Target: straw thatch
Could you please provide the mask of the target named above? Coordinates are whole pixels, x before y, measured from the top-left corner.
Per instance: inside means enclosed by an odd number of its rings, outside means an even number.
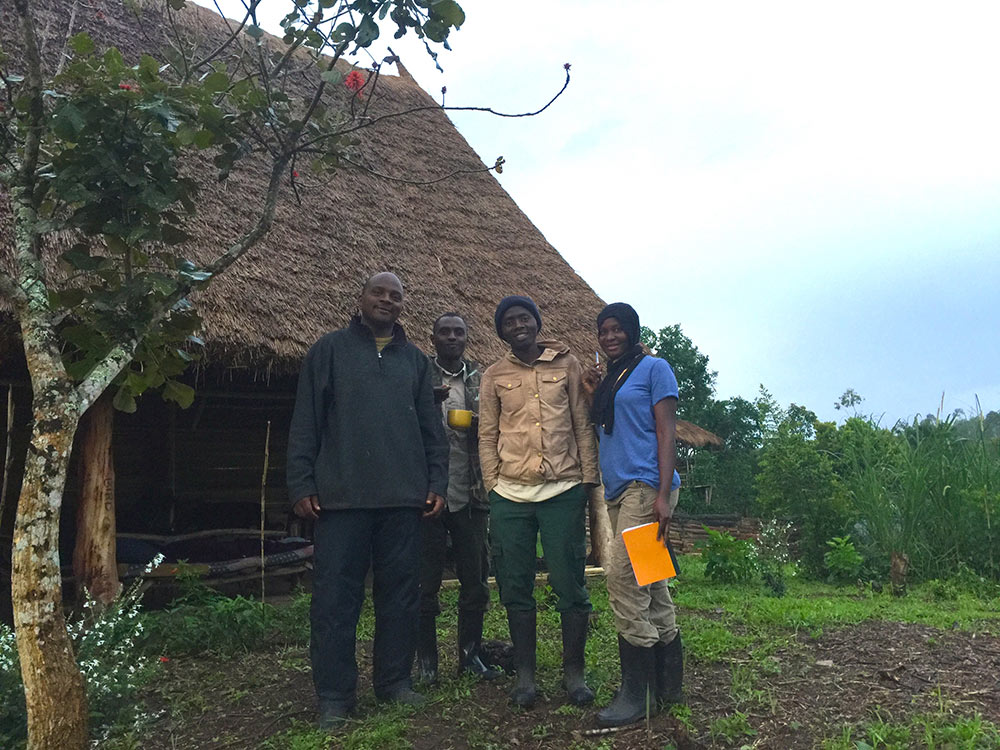
[[[545,333],[566,341],[581,357],[588,357],[595,347],[593,321],[603,302],[545,239],[490,173],[464,175],[428,187],[391,182],[357,170],[341,171],[331,179],[317,180],[303,166],[300,184],[301,205],[297,205],[290,187],[284,188],[272,233],[196,299],[203,319],[208,367],[244,367],[255,372],[294,372],[308,347],[326,331],[343,326],[354,311],[361,283],[372,271],[393,270],[403,279],[408,295],[402,321],[417,344],[427,348],[431,321],[443,311],[456,309],[470,321],[470,354],[489,363],[505,350],[493,331],[492,313],[499,298],[509,293],[532,295],[542,310]],[[362,161],[382,173],[424,181],[456,170],[481,168],[484,164],[441,110],[432,110],[379,124],[363,132]],[[266,182],[263,161],[251,161],[219,185],[209,176],[191,232],[197,239],[189,255],[202,259],[218,252],[256,219]],[[156,56],[163,49],[161,4],[140,2],[141,18],[115,1],[77,5],[73,32],[86,30],[100,46],[115,45],[133,62],[144,51]],[[398,111],[434,102],[404,71],[402,76],[382,76],[375,113]],[[48,65],[52,66],[66,37],[73,4],[66,0],[36,2]],[[226,27],[216,14],[190,4],[179,16],[187,32],[205,39],[206,48],[225,37]],[[0,43],[16,57],[19,47],[12,7],[5,3],[0,10]],[[10,217],[0,208],[0,263],[10,259]],[[305,91],[314,70],[309,70],[294,85]]]
[[[677,420],[676,427],[676,437],[678,441],[694,448],[709,447],[722,447],[724,442],[721,438],[713,433],[690,422],[683,420]]]

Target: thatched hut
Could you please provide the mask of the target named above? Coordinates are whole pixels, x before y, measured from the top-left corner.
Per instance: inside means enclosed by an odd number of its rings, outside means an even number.
[[[402,322],[417,345],[428,346],[431,321],[443,311],[458,310],[470,321],[470,355],[488,363],[505,351],[493,330],[492,313],[499,298],[510,293],[529,294],[540,304],[546,333],[566,341],[586,361],[594,349],[593,321],[603,302],[550,244],[490,173],[478,172],[423,187],[389,180],[353,169],[323,181],[305,176],[299,181],[299,201],[288,188],[280,201],[274,228],[256,248],[196,298],[204,323],[205,356],[190,376],[199,391],[193,407],[183,411],[152,396],[143,397],[135,415],[115,414],[113,445],[118,530],[122,535],[177,534],[213,528],[258,528],[262,494],[266,528],[284,529],[287,505],[283,467],[285,442],[299,363],[309,346],[326,331],[343,326],[351,315],[363,280],[372,272],[390,268],[402,278],[409,292]],[[483,162],[439,108],[384,122],[364,133],[361,158],[373,171],[423,181],[456,171],[482,169]],[[160,7],[101,3],[100,13],[60,0],[39,1],[47,62],[54,67],[69,34],[87,30],[99,46],[117,46],[128,60],[159,52]],[[0,518],[0,534],[10,531],[26,436],[30,398],[16,327],[0,308],[0,423],[11,427],[0,443],[0,456],[8,455],[0,481],[6,503]],[[224,183],[205,187],[193,228],[192,257],[211,256],[254,221],[267,176],[262,165],[251,160]],[[400,65],[398,76],[381,76],[378,111],[402,111],[434,103]],[[179,16],[182,27],[209,45],[224,38],[228,30],[216,14],[190,4]],[[16,57],[19,44],[12,8],[0,7],[0,43]],[[74,504],[80,480],[72,473],[66,496],[64,559],[71,548]],[[10,262],[10,221],[0,201],[0,264]]]
[[[470,320],[470,355],[489,363],[504,349],[493,330],[492,313],[498,299],[511,292],[532,295],[543,311],[545,332],[568,342],[582,357],[593,350],[592,322],[602,303],[595,293],[546,240],[490,173],[467,174],[432,185],[417,186],[384,179],[355,169],[322,181],[305,175],[299,182],[300,204],[289,187],[280,202],[274,228],[264,240],[196,300],[204,323],[205,356],[191,376],[199,391],[193,407],[181,411],[153,396],[143,398],[136,414],[115,416],[114,447],[119,532],[173,533],[210,527],[257,526],[266,448],[270,456],[264,486],[268,526],[284,527],[287,502],[283,477],[284,446],[299,362],[311,344],[325,332],[344,325],[353,312],[362,281],[372,272],[390,268],[402,278],[409,292],[402,322],[417,345],[429,345],[430,322],[443,311],[458,310]],[[364,132],[361,160],[376,172],[422,181],[455,171],[482,169],[483,162],[439,108],[389,120]],[[39,2],[48,64],[54,65],[69,34],[87,30],[99,46],[116,45],[129,61],[158,50],[159,30],[166,25],[158,6],[143,6],[140,15],[118,3],[101,4],[101,13],[70,7],[71,2]],[[206,187],[192,229],[197,239],[191,255],[205,257],[223,247],[255,220],[267,174],[252,160],[225,183]],[[16,329],[8,318],[0,324],[0,425],[12,416],[12,439],[0,446],[0,456],[9,449],[3,529],[9,531],[19,480],[18,453],[23,450],[29,394]],[[378,112],[401,111],[434,103],[400,65],[399,75],[380,77]],[[210,44],[223,38],[228,30],[216,14],[190,4],[179,16],[186,31]],[[0,8],[0,43],[16,57],[19,41],[12,7]],[[0,220],[0,263],[10,263],[10,220],[3,201]],[[76,482],[70,480],[65,517],[72,524]],[[72,534],[64,534],[67,553]]]

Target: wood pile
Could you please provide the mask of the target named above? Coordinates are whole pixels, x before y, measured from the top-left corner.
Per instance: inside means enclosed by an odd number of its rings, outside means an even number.
[[[700,542],[707,542],[708,536],[705,527],[716,531],[725,532],[738,539],[755,539],[759,538],[760,523],[758,519],[746,518],[735,515],[721,515],[690,517],[678,514],[672,522],[670,537],[675,553],[690,553],[700,551],[697,546]]]

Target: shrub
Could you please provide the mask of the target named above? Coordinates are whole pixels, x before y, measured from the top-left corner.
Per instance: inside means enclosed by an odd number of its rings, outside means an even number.
[[[776,596],[780,597],[784,595],[786,589],[785,578],[785,567],[790,559],[790,553],[788,540],[791,528],[791,523],[771,519],[762,523],[756,547],[757,560],[762,580],[769,590]]]
[[[301,644],[308,641],[310,598],[306,593],[296,597],[291,606],[279,607],[242,597],[229,598],[207,587],[195,575],[181,580],[181,595],[168,610],[147,614],[144,619],[147,629],[143,645],[146,652],[173,656],[211,653],[226,657],[236,653],[250,651],[278,642]]]
[[[718,582],[737,583],[747,582],[753,579],[757,569],[756,550],[751,541],[736,539],[726,532],[720,532],[704,527],[708,535],[708,541],[700,544],[706,564],[705,573],[707,577]]]
[[[824,555],[824,562],[829,574],[829,579],[841,583],[847,583],[857,580],[864,560],[855,548],[848,535],[843,537],[836,537],[826,542],[829,549]]]
[[[92,598],[87,600],[79,617],[73,619],[67,624],[78,663],[85,682],[93,735],[100,739],[113,724],[126,718],[135,710],[134,697],[142,686],[148,682],[155,669],[155,663],[136,649],[144,628],[139,613],[142,594],[140,578],[107,608],[100,607]],[[26,737],[26,710],[14,632],[0,623],[0,747],[17,747]]]
[[[26,738],[26,709],[14,632],[4,624],[0,622],[0,747],[12,747]]]

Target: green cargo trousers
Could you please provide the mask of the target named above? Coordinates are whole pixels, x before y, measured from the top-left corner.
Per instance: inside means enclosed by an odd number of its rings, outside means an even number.
[[[549,575],[549,583],[558,598],[556,609],[561,612],[576,610],[590,611],[591,607],[584,574],[586,553],[585,524],[587,508],[587,494],[582,483],[544,502],[514,502],[490,491],[490,540],[496,578],[502,604],[510,611],[530,611],[535,609],[534,584],[536,569],[536,540],[540,532],[543,551]]]

